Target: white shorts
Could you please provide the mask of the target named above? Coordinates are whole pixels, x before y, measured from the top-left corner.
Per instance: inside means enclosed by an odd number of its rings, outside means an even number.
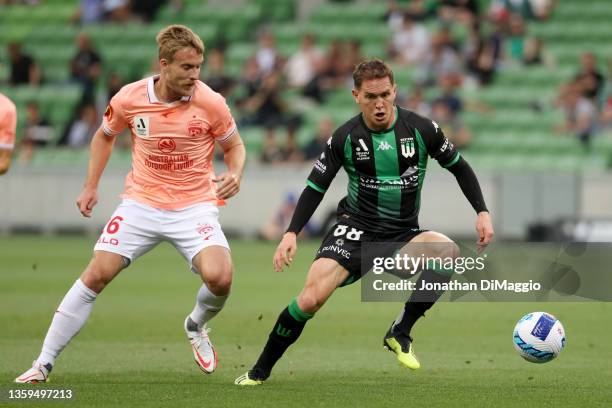
[[[197,273],[192,263],[193,258],[204,248],[217,245],[229,249],[229,245],[218,221],[218,208],[210,204],[201,203],[177,211],[159,209],[128,199],[124,199],[105,226],[95,246],[94,251],[100,250],[115,253],[123,256],[131,262],[150,250],[162,241],[168,241],[179,251],[189,264],[192,270]]]

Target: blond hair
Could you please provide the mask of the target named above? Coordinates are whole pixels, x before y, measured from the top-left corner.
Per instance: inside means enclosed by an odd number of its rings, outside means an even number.
[[[175,53],[183,48],[190,47],[196,50],[200,54],[204,54],[204,45],[200,37],[189,28],[183,25],[171,25],[162,29],[155,38],[159,48],[159,59],[165,59],[172,62]]]

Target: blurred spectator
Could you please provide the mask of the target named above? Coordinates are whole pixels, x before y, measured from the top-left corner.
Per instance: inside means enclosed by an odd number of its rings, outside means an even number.
[[[450,107],[444,100],[440,99],[435,101],[432,105],[431,118],[438,123],[447,138],[458,148],[464,148],[471,142],[471,134],[461,121],[458,115],[454,115]]]
[[[53,137],[53,130],[47,118],[41,115],[38,103],[34,101],[29,101],[26,105],[26,117],[24,125],[23,135],[22,139],[23,143],[30,143],[35,146],[44,146],[48,144]]]
[[[581,68],[575,76],[574,81],[580,82],[582,87],[583,95],[598,103],[604,85],[605,79],[597,67],[597,63],[595,55],[592,52],[582,53],[580,62],[581,64]]]
[[[273,241],[278,241],[286,231],[289,225],[297,204],[297,198],[295,194],[291,193],[287,193],[278,209],[274,213],[272,217],[261,229],[259,233],[260,238]],[[312,223],[310,220],[299,235],[302,237],[307,237],[312,235],[313,231]]]
[[[102,20],[103,16],[103,6],[104,0],[80,0],[79,5],[77,9],[70,19],[71,23],[80,23],[80,25],[86,25],[96,23]]]
[[[390,28],[394,31],[399,31],[403,23],[403,18],[405,11],[402,7],[397,0],[389,0],[387,6],[387,10],[385,14],[384,18]]]
[[[456,23],[468,27],[478,19],[479,11],[479,3],[475,0],[440,0],[432,3],[437,4],[437,16],[438,20],[445,24]]]
[[[543,42],[540,37],[530,37],[526,39],[524,44],[523,61],[522,61],[524,65],[539,65],[543,64],[549,68],[553,68],[555,66],[555,62],[552,56],[546,51],[544,47]]]
[[[54,132],[48,120],[40,114],[38,102],[30,101],[26,104],[26,118],[24,126],[23,135],[20,145],[19,163],[27,163],[30,161],[35,149],[39,147],[45,146],[50,143],[51,139],[53,138]]]
[[[559,96],[557,102],[564,110],[565,122],[558,130],[565,133],[572,133],[578,138],[585,148],[589,148],[592,135],[595,128],[597,117],[597,109],[592,99],[585,94],[584,85],[579,79],[577,79],[563,86]]]
[[[487,85],[491,83],[494,77],[496,64],[495,51],[495,47],[493,43],[482,38],[479,33],[477,24],[470,30],[470,37],[466,51],[466,67],[470,76],[480,85]]]
[[[427,54],[420,67],[420,81],[423,85],[428,86],[434,85],[439,77],[450,75],[459,75],[461,71],[461,62],[457,53],[452,46],[452,41],[447,28],[433,35],[431,42],[431,52]]]
[[[40,69],[32,57],[22,52],[21,44],[14,42],[12,42],[7,45],[7,51],[11,65],[9,81],[10,85],[19,85],[28,84],[32,86],[38,86],[41,82],[41,73]]]
[[[506,41],[507,47],[507,55],[517,61],[523,61],[524,57],[524,50],[526,38],[525,21],[519,14],[511,14],[509,18],[508,27],[508,37]]]
[[[529,0],[534,17],[539,20],[547,20],[550,16],[556,4],[556,0]]]
[[[401,29],[394,34],[389,47],[389,53],[396,63],[402,65],[413,65],[427,58],[429,50],[429,37],[425,28],[420,24],[415,22],[411,14],[405,13]]]
[[[323,50],[316,46],[314,34],[306,34],[301,41],[300,49],[288,59],[284,69],[289,85],[296,88],[304,88],[315,76],[317,67],[321,62],[321,60],[324,56]]]
[[[489,12],[493,19],[498,22],[506,20],[510,14],[517,14],[526,19],[531,19],[536,18],[532,8],[530,0],[492,0]]]
[[[302,151],[298,145],[296,136],[295,132],[289,132],[287,140],[285,146],[281,149],[282,157],[282,161],[286,163],[298,163],[303,162],[304,158]]]
[[[327,142],[333,134],[333,121],[329,118],[326,117],[321,119],[318,124],[317,128],[317,132],[314,138],[304,147],[303,152],[304,159],[309,161],[318,158],[325,150]]]
[[[352,39],[347,42],[346,57],[348,63],[347,70],[347,75],[352,77],[352,72],[358,64],[364,60],[364,57],[362,53],[362,46],[361,41],[356,39]]]
[[[115,71],[113,71],[108,78],[107,83],[106,99],[104,105],[106,106],[108,102],[125,84],[125,82],[121,76]]]
[[[408,97],[402,98],[398,101],[401,106],[403,106],[409,110],[423,116],[429,117],[431,114],[431,106],[424,100],[422,87],[416,86]]]
[[[436,100],[447,105],[452,115],[455,116],[459,115],[463,109],[463,103],[461,99],[457,94],[457,89],[460,83],[459,78],[455,75],[441,75],[438,80],[438,84],[442,94]]]
[[[81,107],[77,119],[68,127],[67,131],[63,136],[59,142],[59,144],[68,146],[69,148],[80,149],[88,146],[95,132],[99,127],[97,111],[93,104],[88,104]]]
[[[76,38],[77,52],[70,62],[70,71],[72,80],[81,84],[83,92],[82,100],[84,104],[91,103],[94,99],[95,86],[102,72],[102,60],[98,53],[94,50],[90,37],[84,33],[80,33]]]
[[[260,71],[263,75],[267,75],[278,68],[280,64],[280,57],[276,48],[275,39],[269,30],[265,30],[260,33],[258,40],[258,48],[255,54],[255,59]]]
[[[219,49],[213,49],[208,52],[206,60],[206,70],[204,82],[213,90],[221,94],[227,99],[230,95],[237,80],[227,75],[225,68],[225,55],[223,50]]]
[[[239,101],[239,105],[245,114],[242,119],[241,124],[246,126],[251,125],[263,126],[266,130],[263,153],[261,158],[263,162],[269,163],[285,160],[288,155],[277,146],[275,138],[275,132],[278,127],[285,127],[287,131],[287,149],[294,149],[295,133],[301,123],[301,117],[291,112],[282,97],[280,90],[281,75],[277,72],[273,72],[266,76],[260,81],[254,60],[246,64],[252,66],[245,71],[250,77],[242,85],[246,87],[247,95]]]
[[[103,5],[103,9],[105,20],[120,23],[126,23],[130,21],[133,17],[130,6],[130,0],[104,0]]]
[[[131,0],[131,11],[140,17],[143,21],[148,22],[154,21],[155,16],[160,7],[164,5],[168,0]]]

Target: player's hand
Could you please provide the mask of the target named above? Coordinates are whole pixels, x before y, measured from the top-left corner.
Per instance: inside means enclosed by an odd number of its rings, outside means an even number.
[[[77,198],[76,204],[81,214],[85,217],[91,217],[92,212],[93,208],[98,202],[98,194],[96,189],[85,187]]]
[[[217,195],[218,199],[223,200],[227,199],[235,195],[239,192],[240,188],[240,178],[238,175],[228,172],[226,172],[219,175],[212,180],[216,183],[218,183],[217,188]]]
[[[289,266],[293,262],[293,258],[297,251],[297,245],[296,234],[292,232],[286,232],[283,237],[277,248],[273,258],[273,265],[275,272],[281,272],[285,266]]]
[[[494,231],[491,220],[490,214],[487,211],[483,211],[478,214],[476,224],[476,230],[479,236],[479,240],[477,242],[478,250],[478,254],[480,254],[484,251],[486,247],[491,241],[494,235]]]

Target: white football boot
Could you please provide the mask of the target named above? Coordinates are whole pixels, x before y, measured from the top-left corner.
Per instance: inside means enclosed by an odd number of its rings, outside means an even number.
[[[185,319],[184,327],[191,344],[195,362],[202,371],[207,374],[214,372],[218,363],[215,349],[210,340],[208,333],[211,330],[204,325],[199,331],[197,330],[193,331],[188,329],[189,316]]]
[[[21,375],[15,379],[15,383],[26,383],[31,384],[44,383],[48,381],[48,376],[52,369],[51,364],[44,365],[38,364],[34,360],[33,366]]]

